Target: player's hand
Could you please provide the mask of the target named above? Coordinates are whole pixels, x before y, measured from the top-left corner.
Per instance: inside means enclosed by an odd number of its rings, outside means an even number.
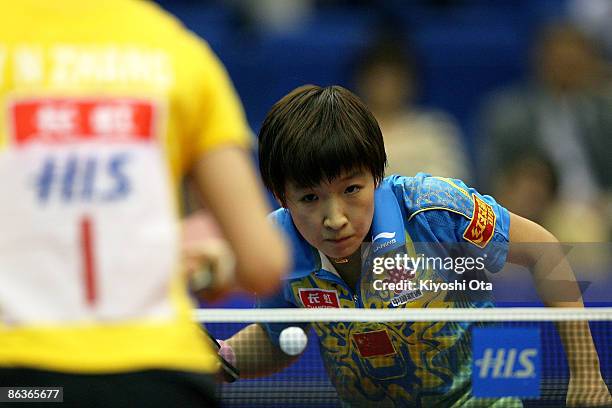
[[[229,343],[223,340],[218,340],[203,327],[202,328],[205,333],[206,333],[216,349],[219,357],[219,365],[216,376],[217,381],[222,382],[233,382],[239,379],[240,373],[236,366],[236,355]]]
[[[595,373],[576,375],[571,374],[566,399],[566,405],[569,407],[612,407],[612,398],[605,382],[598,371]]]
[[[221,297],[233,288],[235,281],[235,263],[232,251],[224,240],[218,239],[208,239],[201,242],[194,243],[184,246],[182,255],[184,268],[188,276],[189,286],[192,293],[197,296],[208,301],[213,301]]]
[[[221,370],[224,371],[221,375],[222,379],[225,381],[231,380],[230,383],[236,380],[239,372],[235,369],[236,363],[236,357],[235,353],[233,349],[226,341],[222,340],[217,340],[220,347],[217,354],[221,357],[222,361],[224,361],[237,373],[235,378],[231,376],[228,376],[227,369]]]
[[[226,240],[224,239],[211,216],[204,212],[198,212],[185,219],[183,223],[183,231],[181,249],[181,253],[183,269],[187,275],[191,291],[197,296],[209,301],[214,301],[232,289],[235,282],[235,259],[233,253]]]

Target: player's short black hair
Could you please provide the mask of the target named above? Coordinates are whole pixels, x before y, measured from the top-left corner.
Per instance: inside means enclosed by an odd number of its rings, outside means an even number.
[[[265,185],[285,205],[285,189],[288,181],[300,187],[314,187],[324,180],[330,182],[345,172],[360,168],[369,171],[377,185],[383,178],[387,159],[382,134],[376,119],[359,98],[348,90],[339,86],[320,87],[313,85],[306,85],[295,89],[277,102],[268,113],[259,132],[259,162],[261,175]]]

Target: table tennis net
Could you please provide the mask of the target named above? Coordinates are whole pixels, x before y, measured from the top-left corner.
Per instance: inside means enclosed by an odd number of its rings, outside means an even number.
[[[228,339],[240,332],[241,337],[236,366],[241,370],[241,378],[233,383],[219,383],[217,388],[223,407],[343,407],[347,406],[414,407],[565,407],[570,371],[565,348],[576,357],[572,362],[572,373],[593,373],[595,364],[589,354],[589,341],[583,334],[589,328],[599,361],[601,374],[609,389],[612,384],[612,308],[522,308],[459,309],[401,309],[397,310],[349,309],[197,309],[194,316],[216,339]],[[275,373],[249,378],[256,369],[286,361],[286,353],[279,348],[278,337],[285,327],[302,327],[308,338],[305,350],[289,365]],[[583,406],[595,406],[598,399],[594,383],[580,384]],[[300,337],[287,335],[280,344],[286,351],[295,352],[300,348]],[[256,341],[262,332],[273,345],[266,348]],[[300,333],[294,329],[286,333]]]

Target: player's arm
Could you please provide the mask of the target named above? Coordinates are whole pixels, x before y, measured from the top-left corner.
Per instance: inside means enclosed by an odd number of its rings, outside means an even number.
[[[250,131],[238,96],[224,67],[208,46],[195,37],[190,37],[193,46],[190,50],[188,63],[179,67],[184,79],[189,84],[190,94],[183,102],[185,115],[181,119],[181,140],[186,147],[183,151],[186,168],[192,174],[206,206],[217,221],[235,256],[238,283],[248,289],[264,294],[275,292],[280,283],[279,279],[289,265],[288,252],[279,232],[267,220],[268,209],[264,195],[264,188],[257,178],[250,154]]]
[[[272,293],[277,289],[282,275],[288,267],[288,253],[286,245],[279,232],[266,218],[269,211],[263,193],[263,188],[256,176],[247,151],[237,147],[223,147],[208,152],[197,162],[195,172],[196,181],[207,206],[216,218],[235,255],[237,276],[238,283],[245,288],[264,295]]]
[[[571,267],[558,240],[549,232],[541,226],[522,217],[510,213],[510,245],[507,261],[528,267],[532,274],[536,288],[544,304],[550,307],[584,307],[580,291]],[[570,371],[570,381],[567,398],[568,405],[585,404],[589,406],[605,404],[612,404],[612,399],[604,381],[601,376],[599,360],[587,322],[558,322],[557,327],[566,352]]]
[[[543,227],[527,219],[511,213],[510,218],[510,245],[508,253],[508,262],[528,267],[532,273],[537,290],[544,304],[551,307],[583,307],[581,293],[570,265],[567,260],[557,239]]]
[[[269,375],[279,371],[288,366],[298,359],[300,355],[294,356],[290,356],[285,353],[271,341],[265,329],[260,324],[253,324],[248,326],[230,338],[226,342],[232,349],[236,358],[235,365],[239,370],[241,378],[252,378]]]

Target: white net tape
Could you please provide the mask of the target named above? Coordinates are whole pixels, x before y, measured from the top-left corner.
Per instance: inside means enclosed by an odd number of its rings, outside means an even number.
[[[447,309],[443,308],[395,309],[367,309],[333,308],[303,309],[295,308],[257,309],[195,309],[194,314],[195,321],[201,322],[272,323],[277,322],[362,322],[366,321],[377,322],[412,321],[473,321],[482,322],[495,321],[499,322],[520,321],[612,321],[612,307],[564,308],[518,307],[519,308]]]

